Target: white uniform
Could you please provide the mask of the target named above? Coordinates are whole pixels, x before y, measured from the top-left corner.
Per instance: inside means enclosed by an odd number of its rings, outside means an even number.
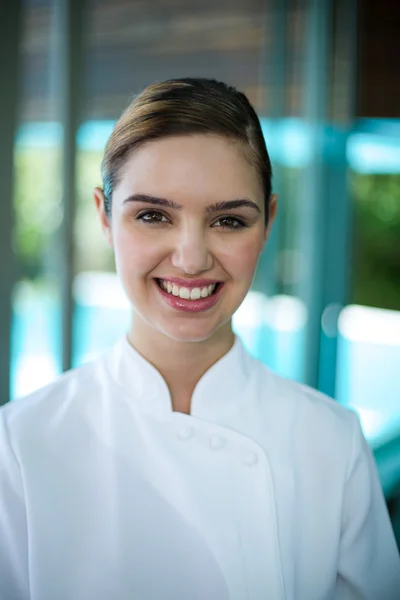
[[[104,357],[60,377],[56,382],[26,398],[10,402],[0,410],[0,600],[244,600],[394,600],[400,598],[400,561],[373,459],[354,414],[311,389],[278,377],[248,355],[240,341],[202,377],[193,394],[191,416],[172,411],[169,391],[160,374],[123,339]]]

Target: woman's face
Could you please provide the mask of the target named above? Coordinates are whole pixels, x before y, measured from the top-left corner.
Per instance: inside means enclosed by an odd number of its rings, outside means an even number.
[[[223,326],[230,327],[230,319],[245,297],[251,284],[259,257],[267,236],[263,192],[256,170],[246,159],[239,145],[221,136],[199,134],[165,138],[147,143],[133,153],[127,161],[112,197],[112,215],[109,220],[104,213],[102,192],[95,189],[96,203],[107,239],[114,250],[117,270],[128,297],[142,323],[175,340],[185,342],[202,341],[209,338]],[[270,209],[270,227],[275,213],[275,198]]]

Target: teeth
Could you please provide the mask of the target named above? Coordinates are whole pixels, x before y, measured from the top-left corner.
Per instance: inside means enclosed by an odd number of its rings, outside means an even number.
[[[198,300],[201,296],[201,292],[200,288],[193,288],[191,291],[190,295],[190,299],[193,300]]]
[[[180,298],[188,300],[197,300],[201,298],[205,298],[211,295],[215,290],[217,284],[212,284],[206,287],[200,288],[194,288],[190,289],[185,287],[180,287],[174,284],[167,282],[163,280],[159,280],[162,289],[168,293]]]

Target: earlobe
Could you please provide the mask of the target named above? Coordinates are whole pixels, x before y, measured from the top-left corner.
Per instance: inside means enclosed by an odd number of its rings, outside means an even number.
[[[269,208],[268,223],[266,228],[265,229],[265,242],[266,242],[268,238],[277,213],[277,198],[278,198],[276,194],[272,194],[270,199]]]
[[[95,203],[96,209],[98,213],[102,230],[108,244],[112,249],[113,243],[111,227],[111,223],[109,218],[105,210],[105,199],[104,194],[102,189],[96,186],[93,191],[93,196]]]
[[[278,206],[277,199],[278,201],[278,197],[276,194],[272,194],[270,199],[269,208],[269,222],[270,226],[272,226],[276,216]]]

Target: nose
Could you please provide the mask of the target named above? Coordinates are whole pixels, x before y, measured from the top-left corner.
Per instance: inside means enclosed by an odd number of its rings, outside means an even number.
[[[208,246],[207,236],[202,231],[191,228],[180,232],[177,236],[171,258],[171,261],[174,267],[189,275],[197,275],[211,269],[213,265],[212,255]]]

